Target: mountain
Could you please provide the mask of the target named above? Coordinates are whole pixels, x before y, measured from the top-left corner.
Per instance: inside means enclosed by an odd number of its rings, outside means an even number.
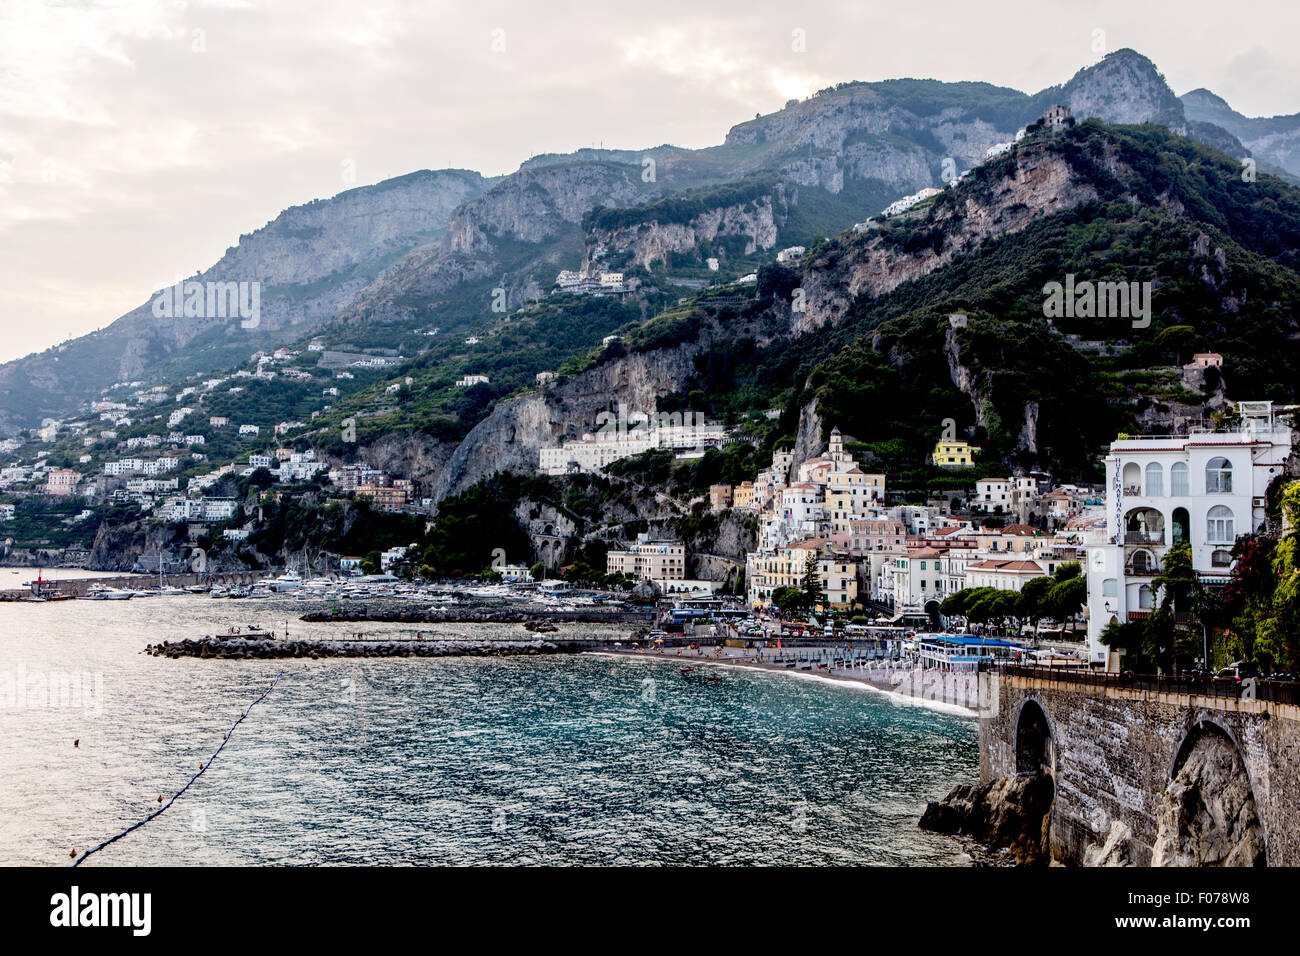
[[[253,350],[296,340],[348,305],[389,266],[409,252],[437,241],[446,232],[452,213],[491,185],[476,172],[460,170],[426,170],[287,209],[258,231],[242,236],[217,263],[192,279],[202,282],[261,282],[259,326],[250,330],[222,318],[158,318],[149,300],[104,329],[0,367],[0,431],[38,424],[41,417],[62,415],[115,382],[139,379],[163,382],[195,372],[208,372],[246,360]],[[180,280],[180,276],[159,280],[158,290]]]
[[[1155,122],[1238,156],[1246,152],[1234,135],[1208,120],[1190,118],[1150,60],[1122,49],[1057,86],[1032,95],[984,83],[905,79],[840,85],[733,127],[719,146],[692,151],[666,145],[642,151],[592,150],[530,158],[515,173],[493,180],[465,170],[422,171],[287,210],[239,242],[196,281],[261,283],[261,316],[255,329],[227,318],[158,318],[149,301],[98,332],[0,367],[0,432],[11,434],[49,417],[65,417],[117,381],[169,384],[239,366],[254,352],[324,336],[328,348],[344,352],[378,348],[407,359],[432,348],[419,330],[436,326],[445,338],[466,335],[545,296],[558,270],[583,265],[649,271],[657,264],[695,281],[733,277],[753,268],[777,248],[839,233],[901,196],[942,183],[983,161],[990,147],[1008,142],[1053,103],[1068,103],[1078,119],[1093,116],[1108,122]],[[719,274],[704,272],[709,259],[720,260]],[[641,309],[657,307],[653,297],[640,296]],[[672,285],[668,275],[656,287],[662,294]]]
[[[1270,172],[1283,172],[1300,181],[1300,113],[1263,118],[1249,118],[1233,110],[1225,100],[1208,90],[1201,88],[1186,93],[1181,98],[1186,115],[1191,119],[1213,124],[1229,132],[1241,142],[1260,163],[1262,168]]]
[[[736,302],[703,297],[626,333],[627,356],[595,359],[563,383],[500,402],[464,439],[437,480],[438,495],[459,493],[500,469],[530,469],[539,447],[560,441],[620,401],[632,408],[705,411],[770,445],[787,441],[801,458],[822,446],[832,424],[857,438],[861,451],[890,473],[891,486],[919,492],[970,482],[922,464],[946,420],[983,448],[989,475],[1015,464],[1088,480],[1102,447],[1118,432],[1158,429],[1223,413],[1229,398],[1268,398],[1284,404],[1300,400],[1293,370],[1300,361],[1300,192],[1270,175],[1245,183],[1235,158],[1155,126],[1112,126],[1089,120],[1057,135],[1034,132],[1008,153],[980,165],[967,179],[909,213],[819,242],[799,264],[763,267],[754,295]],[[1044,312],[1044,286],[1071,274],[1088,281],[1151,282],[1151,324],[1138,328],[1126,319],[1049,319]],[[1219,351],[1226,361],[1221,376],[1189,377],[1180,367],[1194,350]],[[773,402],[784,411],[773,428],[762,414]]]

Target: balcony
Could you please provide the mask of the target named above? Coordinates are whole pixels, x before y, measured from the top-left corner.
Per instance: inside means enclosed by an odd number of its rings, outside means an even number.
[[[1126,530],[1123,537],[1125,545],[1163,546],[1165,543],[1163,533],[1142,532],[1131,530]]]
[[[1135,561],[1126,563],[1124,570],[1125,577],[1153,577],[1161,573],[1158,562],[1142,562]]]

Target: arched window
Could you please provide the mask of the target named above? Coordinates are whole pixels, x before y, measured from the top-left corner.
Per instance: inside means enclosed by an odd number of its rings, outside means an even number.
[[[1163,467],[1158,463],[1149,463],[1146,469],[1146,485],[1145,494],[1148,496],[1163,496]]]
[[[1186,496],[1190,495],[1188,478],[1189,472],[1187,463],[1177,462],[1170,467],[1170,496]]]
[[[1220,493],[1225,494],[1232,492],[1232,465],[1226,458],[1217,457],[1210,460],[1206,467],[1206,494],[1213,494]]]
[[[1207,544],[1231,544],[1235,541],[1234,522],[1233,512],[1228,507],[1220,505],[1210,509],[1207,518]]]
[[[1152,588],[1146,585],[1142,585],[1139,589],[1138,597],[1139,609],[1146,610],[1152,609],[1153,605],[1153,593]]]
[[[1141,495],[1141,467],[1137,464],[1133,462],[1126,463],[1122,470],[1122,483],[1125,495]]]

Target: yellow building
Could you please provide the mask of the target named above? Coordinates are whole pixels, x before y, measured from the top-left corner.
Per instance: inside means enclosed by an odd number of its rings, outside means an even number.
[[[947,441],[941,440],[935,444],[932,460],[935,465],[945,468],[959,468],[973,466],[974,448],[965,441]]]
[[[745,481],[740,484],[735,486],[733,490],[733,507],[739,509],[743,508],[748,509],[754,507],[755,491],[753,482],[749,481]]]

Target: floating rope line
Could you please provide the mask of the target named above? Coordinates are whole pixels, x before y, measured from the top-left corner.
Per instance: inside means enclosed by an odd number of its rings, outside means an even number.
[[[279,680],[288,671],[280,671],[265,691],[242,711],[208,761],[200,765],[199,769],[188,782],[161,807],[138,822],[82,854],[71,866],[77,867],[90,856],[145,825],[166,811],[211,767],[212,763],[228,743],[235,730],[249,714],[254,706],[266,698],[275,687]]]

